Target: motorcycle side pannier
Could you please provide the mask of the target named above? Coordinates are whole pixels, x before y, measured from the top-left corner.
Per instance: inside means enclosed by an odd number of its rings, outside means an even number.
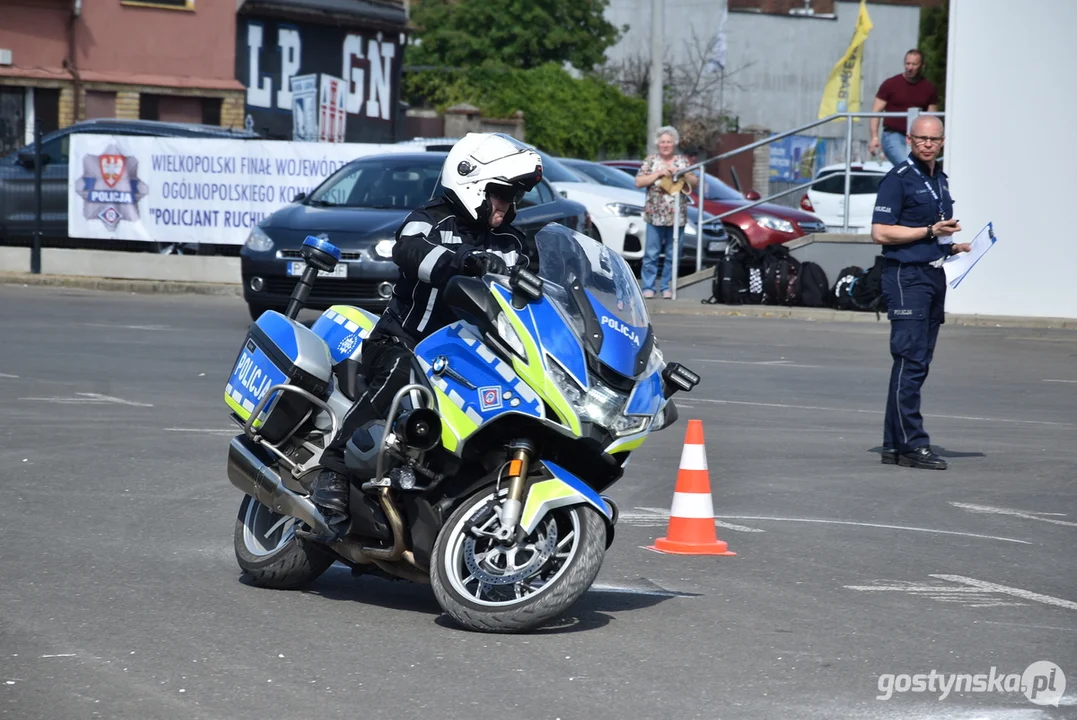
[[[225,401],[237,418],[246,423],[256,407],[272,386],[280,384],[294,385],[323,400],[327,397],[332,373],[329,351],[324,342],[307,327],[276,312],[266,311],[249,329],[225,389]],[[270,443],[278,443],[287,438],[315,407],[305,396],[292,392],[275,392],[253,425]]]

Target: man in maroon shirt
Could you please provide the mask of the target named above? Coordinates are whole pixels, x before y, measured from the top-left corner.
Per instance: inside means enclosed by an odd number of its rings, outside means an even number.
[[[917,48],[906,52],[904,60],[904,73],[886,79],[880,86],[873,103],[872,112],[905,112],[911,108],[917,108],[931,112],[938,111],[938,96],[935,86],[922,75],[923,65],[923,55]],[[879,118],[869,118],[871,137],[868,148],[872,155],[876,155],[881,148],[887,158],[895,166],[906,160],[908,156],[906,117],[890,117],[883,119],[883,134],[880,143],[879,128]]]

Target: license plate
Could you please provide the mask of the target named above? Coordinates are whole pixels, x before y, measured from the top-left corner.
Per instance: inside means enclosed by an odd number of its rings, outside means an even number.
[[[318,271],[318,277],[347,278],[347,265],[344,263],[338,263],[332,272]],[[296,277],[301,276],[306,266],[305,262],[289,262],[288,275]]]
[[[708,241],[708,252],[720,252],[725,250],[727,243],[719,241]]]
[[[287,382],[287,378],[251,340],[242,350],[225,389],[225,395],[246,412],[239,413],[244,419],[248,418],[270,387]]]

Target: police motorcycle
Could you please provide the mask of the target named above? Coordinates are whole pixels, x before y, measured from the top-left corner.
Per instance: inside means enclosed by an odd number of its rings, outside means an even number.
[[[388,417],[359,429],[347,442],[345,460],[352,476],[349,527],[343,539],[321,544],[312,538],[330,531],[309,495],[323,449],[338,432],[342,418],[365,386],[357,371],[362,341],[373,328],[377,317],[353,306],[333,306],[308,328],[295,320],[319,271],[332,272],[340,252],[326,240],[308,237],[301,251],[307,265],[284,314],[268,310],[250,327],[225,389],[225,401],[242,432],[230,442],[226,471],[232,484],[245,493],[235,526],[234,549],[239,566],[258,587],[298,588],[316,579],[336,560],[350,566],[355,574],[370,573],[430,584],[442,609],[465,628],[490,632],[522,632],[557,618],[591,586],[614,535],[618,507],[602,493],[622,476],[631,456],[654,431],[670,426],[678,417],[671,395],[694,388],[700,378],[678,363],[666,363],[653,335],[642,295],[625,260],[593,240],[555,223],[536,234],[540,272],[453,278],[442,292],[459,320],[423,339],[415,349],[411,383],[395,394]]]

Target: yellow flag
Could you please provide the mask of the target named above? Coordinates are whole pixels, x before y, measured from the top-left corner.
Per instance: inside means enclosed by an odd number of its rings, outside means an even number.
[[[861,0],[857,22],[853,38],[843,58],[833,67],[823,93],[818,115],[819,119],[836,113],[849,112],[859,112],[861,107],[861,78],[863,54],[863,46],[873,26],[867,11],[865,0]]]

